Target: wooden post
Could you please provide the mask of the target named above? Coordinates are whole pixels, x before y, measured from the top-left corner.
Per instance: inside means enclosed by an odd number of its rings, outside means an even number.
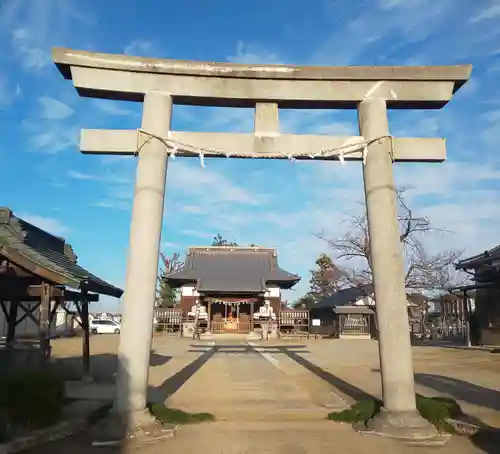
[[[48,357],[50,353],[50,342],[49,338],[50,320],[50,307],[51,301],[52,285],[47,283],[43,283],[41,287],[41,302],[39,312],[39,336],[40,350],[42,353],[44,358]]]
[[[16,337],[16,330],[18,310],[19,305],[18,304],[18,300],[11,300],[9,303],[9,308],[7,320],[8,325],[7,330],[7,335],[6,342],[9,343],[14,342]]]
[[[89,303],[87,297],[87,293],[84,289],[81,292],[81,313],[83,333],[82,354],[83,378],[85,380],[91,380],[90,359],[90,343],[89,320]]]
[[[237,330],[236,330],[239,334],[240,330],[240,318],[239,320],[240,314],[240,304],[242,303],[236,303],[237,313],[236,318],[236,322]]]
[[[466,333],[466,345],[471,348],[471,341],[470,320],[469,299],[467,294],[467,290],[464,290],[464,294],[463,305]]]
[[[208,325],[207,327],[209,332],[211,333],[212,331],[212,301],[208,301],[208,306],[207,310],[208,314]]]

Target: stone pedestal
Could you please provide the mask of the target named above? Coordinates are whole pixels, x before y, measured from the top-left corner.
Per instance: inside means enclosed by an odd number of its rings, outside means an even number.
[[[382,408],[380,412],[371,420],[367,424],[367,428],[374,433],[392,438],[408,440],[423,440],[432,438],[436,436],[437,432],[434,426],[427,421],[416,411],[392,411]]]
[[[183,322],[182,325],[182,337],[185,338],[192,338],[194,333],[195,325],[194,321],[192,322]]]

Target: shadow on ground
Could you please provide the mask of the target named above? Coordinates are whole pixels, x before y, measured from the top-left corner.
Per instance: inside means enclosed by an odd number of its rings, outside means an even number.
[[[415,373],[415,382],[432,389],[444,395],[449,395],[455,399],[485,408],[500,411],[500,392],[487,388],[459,379],[433,374]],[[470,438],[471,442],[485,453],[490,454],[498,454],[500,451],[500,429],[488,425],[476,418],[469,416],[467,419],[481,427],[481,431]]]
[[[229,345],[217,345],[209,347],[205,344],[191,344],[189,351],[200,354],[197,358],[171,377],[167,379],[158,387],[149,389],[150,400],[156,402],[162,402],[179,390],[182,386],[216,354],[235,355],[256,355],[267,352],[286,356],[315,375],[354,400],[359,400],[374,397],[361,389],[328,372],[305,358],[303,354],[308,353],[305,345],[264,345],[252,346],[243,344]],[[460,380],[429,374],[416,374],[416,381],[441,393],[451,395],[458,399],[500,411],[500,393]],[[125,449],[122,444],[111,447],[92,447],[92,435],[89,431],[72,438],[40,447],[27,452],[33,454],[61,454],[69,452],[73,454],[80,454],[96,452],[104,454],[111,454],[124,453]],[[500,432],[477,421],[485,430],[470,438],[471,442],[485,454],[498,454],[500,444]],[[94,355],[91,360],[92,368],[95,378],[112,380],[117,371],[118,363],[116,355]],[[69,358],[57,361],[77,373],[81,370],[81,358]],[[164,364],[172,358],[160,355],[153,352],[151,358],[151,367]],[[118,433],[122,430],[118,427]]]
[[[451,349],[457,350],[472,351],[480,351],[494,353],[500,353],[500,348],[496,347],[487,347],[475,345],[469,346],[451,341],[425,341],[414,344],[414,346],[419,347],[429,347]]]
[[[415,373],[415,382],[444,394],[447,394],[458,400],[462,400],[471,404],[500,411],[500,392],[490,389],[462,380],[439,375],[419,373]]]
[[[103,382],[114,382],[118,367],[118,356],[115,354],[98,354],[90,356],[90,367],[92,375],[96,381]],[[51,361],[55,368],[59,369],[64,376],[69,380],[78,380],[82,378],[83,372],[83,365],[81,357],[69,357],[65,358],[56,358]],[[160,366],[166,364],[173,357],[161,355],[152,351],[150,361],[150,367]]]

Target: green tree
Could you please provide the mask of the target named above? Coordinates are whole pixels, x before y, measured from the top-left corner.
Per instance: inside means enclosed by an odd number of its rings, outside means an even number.
[[[297,299],[291,306],[295,309],[311,309],[316,302],[315,298],[311,295],[311,294],[307,293],[306,294]]]
[[[344,283],[344,279],[342,274],[329,256],[323,253],[317,259],[315,263],[315,268],[311,272],[311,276],[309,281],[310,287],[309,291],[307,295],[316,302],[321,299],[329,296],[341,289]]]
[[[230,241],[226,239],[219,233],[217,233],[217,234],[213,239],[212,246],[226,246],[230,247],[231,246],[235,247],[239,245],[234,241]]]
[[[174,253],[171,258],[162,253],[160,253],[160,256],[162,264],[160,268],[160,272],[158,277],[157,298],[157,308],[170,308],[174,306],[177,300],[177,296],[178,292],[176,288],[171,288],[166,280],[166,276],[171,273],[178,271],[184,264],[179,258],[179,253]]]

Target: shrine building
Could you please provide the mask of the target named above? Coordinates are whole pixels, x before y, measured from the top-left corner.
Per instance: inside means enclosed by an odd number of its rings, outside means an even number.
[[[200,315],[208,321],[208,331],[214,333],[232,332],[241,333],[251,333],[259,322],[259,317],[268,302],[274,314],[279,315],[282,305],[282,290],[291,288],[300,281],[300,277],[286,271],[279,267],[276,249],[262,247],[205,246],[201,247],[189,247],[184,266],[181,270],[167,275],[167,282],[171,287],[180,289],[180,305],[184,316],[193,313],[198,304]]]

